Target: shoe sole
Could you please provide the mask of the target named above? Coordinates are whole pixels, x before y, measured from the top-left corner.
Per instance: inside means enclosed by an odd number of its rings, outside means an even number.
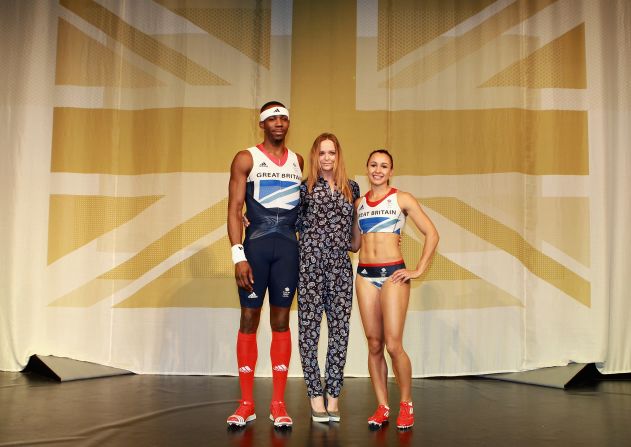
[[[388,423],[388,421],[386,420],[380,424],[376,422],[369,421],[368,424],[369,428],[374,429],[378,429],[382,427],[384,425]]]
[[[338,416],[329,416],[329,421],[332,422],[340,422],[341,418]]]
[[[401,430],[403,430],[407,429],[412,428],[414,424],[413,423],[409,425],[397,425],[397,428]]]
[[[269,418],[273,423],[275,427],[280,428],[291,428],[293,424],[293,422],[276,422],[273,416],[270,414]]]
[[[312,415],[312,421],[316,422],[320,422],[320,423],[324,422],[328,422],[332,420],[330,417],[326,416],[316,416]]]
[[[228,426],[235,427],[242,427],[246,425],[247,423],[252,421],[256,419],[256,415],[254,414],[250,416],[243,422],[235,421],[227,421]]]

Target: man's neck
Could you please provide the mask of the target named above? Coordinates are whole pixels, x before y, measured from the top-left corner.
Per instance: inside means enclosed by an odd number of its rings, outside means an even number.
[[[274,142],[267,140],[263,141],[263,146],[267,152],[278,157],[279,159],[284,153],[285,149],[284,140],[278,141],[279,142]]]

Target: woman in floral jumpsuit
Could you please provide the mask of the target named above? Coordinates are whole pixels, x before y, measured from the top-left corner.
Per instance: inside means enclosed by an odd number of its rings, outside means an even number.
[[[359,247],[359,238],[352,240],[352,229],[354,213],[353,203],[361,195],[357,183],[347,178],[339,142],[334,134],[324,133],[315,139],[310,152],[310,165],[307,179],[302,183],[300,191],[301,207],[298,226],[300,254],[300,267],[298,291],[298,305],[299,349],[308,395],[311,399],[312,419],[319,422],[340,421],[337,399],[343,384],[343,372],[346,359],[353,292],[353,273],[348,251],[357,251]],[[328,346],[325,370],[325,387],[323,391],[318,362],[318,344],[323,313],[326,313],[328,330]],[[326,403],[322,391],[326,392]]]

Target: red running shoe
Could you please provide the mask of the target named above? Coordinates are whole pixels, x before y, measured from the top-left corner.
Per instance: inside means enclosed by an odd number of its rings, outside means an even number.
[[[239,406],[235,412],[235,413],[228,417],[227,422],[229,426],[243,427],[248,422],[255,420],[256,416],[254,412],[254,403],[247,401],[241,401]]]
[[[273,401],[270,406],[270,418],[273,422],[275,427],[286,427],[288,428],[292,426],[293,422],[291,418],[287,413],[284,402],[280,401]]]
[[[390,408],[384,405],[379,405],[377,409],[373,415],[368,418],[368,423],[371,428],[380,428],[383,424],[388,422],[389,412]]]
[[[397,418],[397,428],[402,429],[406,429],[411,427],[414,425],[414,421],[413,402],[400,402],[400,409],[399,414]]]

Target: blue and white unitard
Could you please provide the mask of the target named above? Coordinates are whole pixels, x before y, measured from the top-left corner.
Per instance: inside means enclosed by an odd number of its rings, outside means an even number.
[[[253,166],[247,178],[245,203],[247,208],[246,216],[251,223],[246,231],[246,241],[274,234],[281,234],[296,242],[295,225],[299,210],[300,188],[302,173],[296,154],[288,149],[278,164],[267,154],[263,147],[259,146],[248,148],[253,160]]]
[[[279,162],[273,160],[261,145],[247,149],[252,157],[253,165],[246,182],[246,216],[250,223],[246,230],[246,235],[243,243],[246,255],[254,276],[253,293],[239,288],[241,306],[256,308],[261,307],[267,289],[271,305],[282,307],[290,307],[298,283],[298,246],[295,230],[296,220],[298,216],[302,172],[296,154],[287,149]]]

